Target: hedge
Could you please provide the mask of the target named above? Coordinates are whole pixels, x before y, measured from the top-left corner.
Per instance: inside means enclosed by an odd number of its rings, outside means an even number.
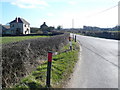
[[[23,41],[19,42],[11,43],[7,44],[3,44],[2,49],[2,87],[9,87],[14,85],[20,81],[20,79],[30,74],[40,63],[37,61],[43,60],[47,60],[47,53],[48,51],[59,52],[61,48],[62,47],[68,43],[68,39],[69,35],[68,33],[64,33],[66,34],[51,37],[49,38],[40,38],[28,40]]]

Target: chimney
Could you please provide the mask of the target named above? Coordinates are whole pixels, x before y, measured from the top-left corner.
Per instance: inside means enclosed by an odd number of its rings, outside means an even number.
[[[16,17],[16,21],[18,24],[18,17]]]

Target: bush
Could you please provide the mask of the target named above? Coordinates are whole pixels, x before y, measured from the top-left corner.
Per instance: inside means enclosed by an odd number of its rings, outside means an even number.
[[[2,74],[2,87],[9,87],[13,85],[14,85],[19,82],[21,78],[26,76],[27,75],[32,71],[36,68],[35,67],[39,65],[38,60],[46,60],[47,58],[47,53],[48,51],[59,52],[61,48],[62,47],[68,43],[68,40],[69,34],[65,34],[61,35],[55,36],[48,38],[40,38],[28,40],[13,43],[5,44],[2,47],[2,69],[3,67]]]

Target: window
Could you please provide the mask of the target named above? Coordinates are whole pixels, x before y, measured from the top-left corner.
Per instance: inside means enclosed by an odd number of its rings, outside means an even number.
[[[26,27],[26,23],[24,26]]]

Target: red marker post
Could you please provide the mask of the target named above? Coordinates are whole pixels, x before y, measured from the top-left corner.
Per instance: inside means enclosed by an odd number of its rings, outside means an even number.
[[[69,37],[69,41],[71,41],[71,37]]]
[[[71,51],[72,49],[72,42],[71,37],[69,37],[70,49]]]
[[[52,59],[52,52],[50,50],[48,53],[48,61],[47,68],[47,72],[46,85],[48,87],[50,87],[50,83],[51,71]]]

